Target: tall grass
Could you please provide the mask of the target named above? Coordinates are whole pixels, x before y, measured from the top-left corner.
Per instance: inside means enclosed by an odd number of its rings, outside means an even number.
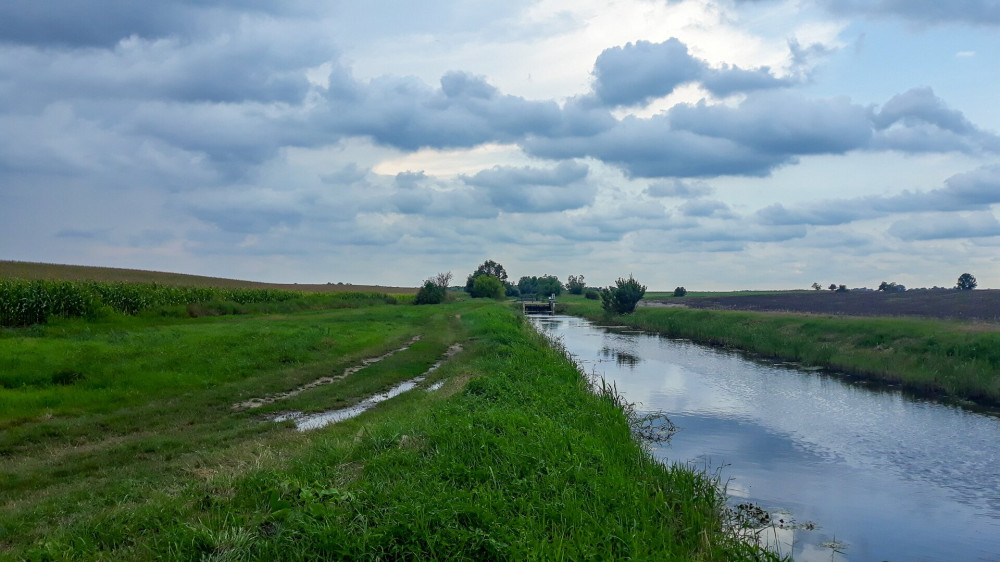
[[[235,306],[266,305],[298,301],[300,309],[308,307],[305,301],[336,307],[362,306],[366,303],[396,303],[398,299],[381,293],[334,293],[322,295],[271,289],[246,289],[195,287],[182,287],[152,283],[134,283],[120,282],[106,283],[87,281],[33,281],[13,279],[0,279],[0,326],[11,327],[44,323],[51,317],[97,317],[109,311],[127,315],[133,315],[159,308],[208,304],[212,306],[191,309],[192,316],[240,311],[258,311],[266,308],[242,309]],[[219,304],[230,303],[228,307]]]

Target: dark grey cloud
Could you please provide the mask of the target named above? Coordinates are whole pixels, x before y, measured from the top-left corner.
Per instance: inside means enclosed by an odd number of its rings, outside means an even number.
[[[122,39],[134,36],[152,39],[171,37],[188,37],[208,31],[235,19],[248,12],[266,15],[286,15],[305,16],[315,13],[306,2],[295,0],[287,2],[271,2],[264,0],[179,0],[152,3],[115,0],[7,0],[0,4],[0,43],[13,43],[49,47],[112,47]]]
[[[969,172],[954,175],[946,180],[943,188],[927,191],[908,191],[892,196],[874,196],[846,199],[831,200],[788,208],[780,204],[774,204],[756,212],[756,219],[763,224],[776,225],[839,225],[861,220],[878,218],[898,213],[946,212],[983,210],[1000,202],[1000,165],[988,165]]]
[[[808,99],[798,94],[770,92],[751,95],[736,108],[720,105],[711,106],[702,102],[696,105],[680,104],[669,111],[670,124],[674,129],[688,131],[702,136],[727,139],[747,147],[782,158],[794,155],[817,154],[837,154],[864,147],[872,136],[868,111],[845,98],[821,99]]]
[[[782,242],[805,237],[807,233],[806,227],[798,225],[766,226],[747,224],[739,228],[725,227],[710,227],[684,230],[675,234],[676,240],[685,242],[728,243],[726,247],[740,249],[747,243],[756,242]]]
[[[294,227],[299,225],[302,219],[302,214],[296,210],[257,206],[240,201],[221,208],[217,207],[206,208],[200,207],[193,207],[190,212],[194,217],[211,224],[226,232],[241,234],[260,234],[279,227]]]
[[[607,49],[597,57],[594,67],[594,91],[598,98],[608,105],[631,105],[669,94],[679,85],[696,80],[704,71],[704,63],[689,54],[686,45],[675,38],[671,38],[661,44],[641,41]]]
[[[877,132],[873,141],[873,148],[899,150],[906,152],[945,152],[950,151],[973,152],[1000,152],[1000,137],[980,129],[968,120],[961,111],[952,109],[928,87],[919,87],[894,96],[873,116],[873,123]]]
[[[597,57],[594,67],[594,96],[602,103],[609,106],[626,106],[646,103],[652,99],[668,95],[681,85],[698,81],[714,95],[725,97],[736,93],[793,86],[796,81],[790,78],[778,78],[773,75],[770,68],[744,69],[737,66],[724,65],[719,68],[710,68],[707,62],[690,55],[686,45],[674,37],[660,43],[641,41],[607,49]]]
[[[707,68],[703,72],[700,80],[703,87],[713,94],[720,97],[726,97],[736,93],[790,87],[795,85],[797,81],[789,77],[778,78],[772,74],[770,67],[764,66],[754,69],[744,69],[737,66],[724,65],[718,69]]]
[[[472,185],[497,189],[502,189],[512,186],[526,185],[531,186],[552,186],[563,187],[579,181],[587,177],[589,170],[588,166],[572,162],[564,162],[551,169],[528,167],[516,167],[496,166],[490,169],[481,171],[472,176],[462,176],[465,182]]]
[[[706,196],[712,194],[714,190],[706,182],[697,180],[691,181],[686,181],[678,179],[662,180],[650,183],[645,192],[648,195],[654,197],[676,197],[686,199],[692,199]]]
[[[300,103],[309,89],[305,71],[335,57],[329,38],[324,37],[317,26],[304,25],[293,34],[285,22],[244,20],[239,26],[220,35],[192,40],[171,37],[159,40],[127,39],[108,49],[57,50],[33,47],[0,45],[0,100],[5,106],[40,107],[58,100],[91,100],[93,104],[114,101],[118,104],[144,100],[233,103],[246,101]],[[16,84],[16,88],[4,89],[3,84]]]
[[[527,167],[517,167],[497,166],[470,176],[462,176],[462,181],[469,185],[482,189],[496,207],[506,212],[525,213],[554,212],[580,208],[593,202],[597,187],[585,181],[589,172],[588,166],[570,161],[565,161],[550,169]]]
[[[588,137],[545,138],[532,136],[522,144],[530,154],[548,158],[561,159],[588,156],[621,167],[629,177],[712,177],[723,175],[765,176],[776,166],[791,160],[784,154],[769,154],[728,139],[700,135],[687,131],[672,129],[666,117],[661,115],[646,119],[627,117],[608,130]]]
[[[416,78],[383,77],[350,89],[347,96],[331,89],[321,121],[329,130],[347,134],[369,136],[381,144],[409,150],[427,147],[440,148],[470,147],[487,142],[514,142],[529,134],[552,135],[562,124],[562,115],[558,105],[551,101],[530,101],[520,97],[501,94],[481,77],[455,72],[443,76],[440,89],[433,89]]]
[[[1000,236],[1000,223],[992,213],[976,213],[970,215],[946,214],[909,218],[894,222],[888,230],[889,234],[906,241],[923,240],[964,239],[984,238]]]
[[[111,228],[102,228],[100,229],[64,229],[57,232],[55,236],[58,238],[66,238],[88,240],[101,240],[106,238],[111,232]]]

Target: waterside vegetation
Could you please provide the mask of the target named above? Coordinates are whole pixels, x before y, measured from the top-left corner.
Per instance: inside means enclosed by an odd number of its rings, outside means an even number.
[[[639,307],[633,314],[616,316],[613,321],[672,337],[685,338],[701,343],[742,350],[767,357],[835,370],[890,384],[897,384],[921,394],[945,397],[992,407],[1000,406],[1000,324],[962,322],[944,319],[903,317],[858,317],[829,315],[694,309],[682,307]],[[608,314],[592,301],[578,299],[570,303],[567,312],[604,321]]]

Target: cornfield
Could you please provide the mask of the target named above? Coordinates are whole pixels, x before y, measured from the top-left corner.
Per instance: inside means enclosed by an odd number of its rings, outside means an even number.
[[[99,315],[103,309],[108,308],[119,313],[131,315],[156,307],[213,302],[232,302],[242,305],[258,303],[273,303],[301,297],[298,292],[269,289],[228,289],[167,286],[151,283],[128,283],[124,282],[106,283],[83,281],[30,281],[15,279],[0,279],[0,326],[11,327],[45,323],[49,317],[91,317]]]

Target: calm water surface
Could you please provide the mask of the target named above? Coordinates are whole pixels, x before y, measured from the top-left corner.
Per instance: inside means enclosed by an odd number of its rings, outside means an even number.
[[[640,403],[642,410],[663,410],[680,429],[668,443],[655,446],[652,452],[664,462],[690,464],[721,476],[732,504],[752,502],[786,523],[766,531],[768,542],[798,561],[828,560],[1000,560],[1000,420],[938,403],[912,399],[896,392],[848,384],[833,376],[799,370],[789,366],[756,362],[739,355],[683,341],[621,329],[600,328],[578,317],[536,316],[531,319],[544,334],[559,338],[585,369],[615,383],[629,401]]]

